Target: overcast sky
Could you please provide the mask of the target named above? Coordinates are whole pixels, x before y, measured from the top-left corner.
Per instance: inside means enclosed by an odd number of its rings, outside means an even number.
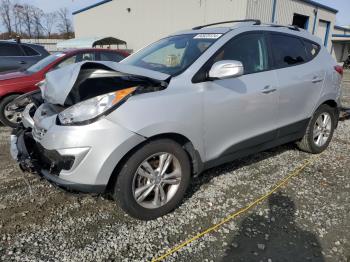
[[[42,9],[47,12],[52,11],[54,11],[62,7],[66,7],[70,9],[71,12],[75,11],[98,2],[100,2],[103,0],[19,0],[21,1],[19,2],[32,4]]]
[[[337,20],[336,24],[339,25],[350,25],[350,0],[316,0],[316,2],[332,7],[338,10],[339,11],[337,14]]]
[[[102,0],[20,0],[19,2],[32,4],[42,9],[46,12],[54,11],[62,7],[67,7],[72,12],[101,1]],[[337,17],[337,25],[350,25],[350,0],[315,0],[318,2],[336,9],[339,10]],[[0,27],[0,31],[4,30],[2,24]]]

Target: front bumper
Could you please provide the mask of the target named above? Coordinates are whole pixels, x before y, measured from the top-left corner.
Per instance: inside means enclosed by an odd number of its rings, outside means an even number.
[[[90,193],[104,193],[107,185],[93,185],[81,184],[67,181],[59,177],[59,172],[65,168],[70,168],[72,165],[71,161],[75,160],[60,156],[57,151],[46,150],[38,143],[33,138],[31,132],[24,130],[14,131],[11,136],[11,154],[19,163],[20,168],[24,171],[35,173],[43,177],[53,184],[70,191],[76,191]]]
[[[23,123],[30,123],[25,128],[22,124],[11,136],[11,154],[19,163],[21,168],[24,170],[37,173],[56,185],[63,187],[69,190],[86,192],[101,193],[105,191],[111,176],[120,160],[133,148],[145,140],[145,138],[124,128],[118,124],[104,118],[91,124],[82,126],[61,126],[56,124],[54,120],[55,116],[44,118],[34,125],[30,125],[31,119],[30,114],[24,115],[24,119]]]

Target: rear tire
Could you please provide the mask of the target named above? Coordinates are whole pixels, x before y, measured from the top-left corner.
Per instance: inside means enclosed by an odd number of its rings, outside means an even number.
[[[316,154],[323,152],[328,146],[332,138],[336,124],[336,113],[334,109],[328,105],[324,104],[319,107],[314,114],[309,123],[303,139],[296,143],[300,150],[311,153]]]
[[[10,117],[13,116],[13,119],[16,120],[21,120],[21,117],[17,116],[17,113],[12,114],[14,115],[9,115],[7,111],[6,113],[6,109],[9,103],[11,103],[14,99],[18,97],[20,95],[9,95],[1,100],[0,105],[0,121],[6,126],[8,126],[12,128],[16,128],[19,122],[17,123],[14,122],[10,120]]]
[[[117,177],[114,190],[113,197],[124,211],[134,218],[145,220],[155,219],[168,213],[177,207],[182,201],[191,179],[191,170],[189,158],[184,149],[177,143],[169,139],[159,139],[147,143],[131,155],[126,161]]]

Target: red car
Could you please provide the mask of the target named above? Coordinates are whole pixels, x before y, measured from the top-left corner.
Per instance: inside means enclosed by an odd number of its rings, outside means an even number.
[[[44,79],[46,73],[54,69],[60,68],[66,65],[83,61],[112,61],[119,62],[130,54],[120,50],[98,49],[94,48],[92,49],[80,49],[61,52],[53,54],[41,60],[24,71],[13,72],[4,74],[0,74],[0,121],[5,125],[12,127],[16,127],[17,123],[21,121],[21,113],[13,111],[8,108],[8,104],[20,95],[38,89],[37,84]]]

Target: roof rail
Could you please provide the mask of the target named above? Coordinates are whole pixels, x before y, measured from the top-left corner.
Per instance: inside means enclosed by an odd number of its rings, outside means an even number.
[[[274,27],[280,27],[287,28],[291,30],[298,31],[300,31],[300,28],[295,25],[281,25],[273,24],[269,24],[269,26]]]
[[[197,30],[201,29],[205,27],[216,25],[223,24],[231,23],[242,22],[254,22],[254,25],[260,25],[261,23],[261,21],[257,19],[244,19],[242,20],[238,20],[226,21],[214,23],[204,25],[200,26],[195,26],[197,27],[192,28],[192,30]]]

